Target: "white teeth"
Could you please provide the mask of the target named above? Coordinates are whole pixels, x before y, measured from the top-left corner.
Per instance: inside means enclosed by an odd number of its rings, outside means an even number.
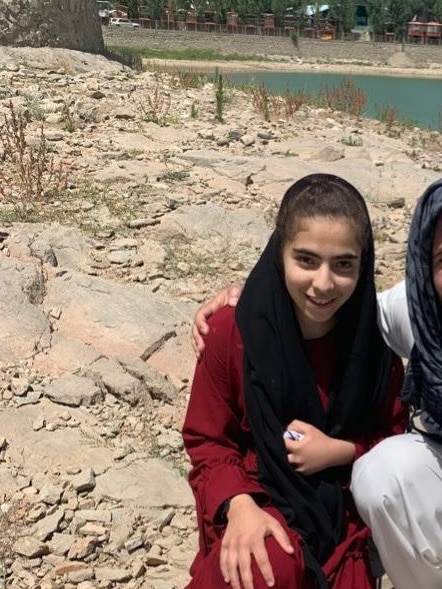
[[[326,301],[318,300],[311,297],[308,297],[314,304],[322,306],[325,306],[329,304],[334,300],[332,299],[330,299]]]

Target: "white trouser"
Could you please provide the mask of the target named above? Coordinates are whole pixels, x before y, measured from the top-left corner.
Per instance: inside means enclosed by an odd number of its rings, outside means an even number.
[[[372,530],[374,540],[386,571],[396,589],[442,589],[442,445],[425,438],[419,434],[410,433],[391,437],[378,444],[369,452],[356,461],[353,468],[351,490],[361,517]]]

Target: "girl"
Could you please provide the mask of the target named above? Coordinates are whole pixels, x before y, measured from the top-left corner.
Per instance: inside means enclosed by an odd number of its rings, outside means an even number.
[[[368,213],[363,198],[353,186],[337,176],[318,174],[303,178],[288,189],[279,209],[274,233],[246,283],[236,310],[227,306],[212,316],[204,356],[197,366],[183,432],[185,446],[193,465],[188,479],[195,495],[201,548],[191,568],[192,579],[187,589],[220,589],[230,582],[232,589],[262,589],[273,586],[282,589],[367,589],[375,586],[368,564],[366,547],[369,531],[357,516],[349,494],[348,486],[352,462],[384,437],[404,431],[408,413],[397,399],[403,376],[401,361],[385,346],[376,324],[373,241]]]

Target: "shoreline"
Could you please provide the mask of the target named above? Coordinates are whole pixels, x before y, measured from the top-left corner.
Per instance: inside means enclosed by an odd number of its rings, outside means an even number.
[[[195,60],[151,59],[143,58],[143,65],[162,68],[172,71],[180,71],[184,70],[208,73],[215,70],[227,72],[252,72],[271,71],[309,73],[330,73],[348,75],[357,75],[378,76],[411,78],[442,79],[442,68],[397,67],[389,65],[365,65],[350,63],[324,63],[293,61],[254,61],[250,60],[246,61],[207,61]]]

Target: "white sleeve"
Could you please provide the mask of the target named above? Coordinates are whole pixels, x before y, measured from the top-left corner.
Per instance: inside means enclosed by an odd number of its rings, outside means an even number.
[[[378,310],[378,324],[384,339],[389,346],[399,355],[405,358],[409,358],[413,344],[413,337],[408,313],[405,284],[404,280],[392,288],[377,294]]]

